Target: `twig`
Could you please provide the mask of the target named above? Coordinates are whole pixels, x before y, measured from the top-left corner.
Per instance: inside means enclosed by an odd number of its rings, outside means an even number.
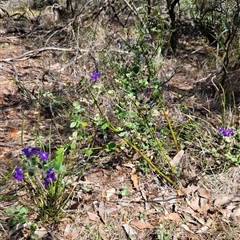
[[[72,52],[76,51],[76,49],[70,48],[66,48],[50,47],[44,47],[39,49],[33,50],[26,52],[23,54],[19,56],[11,58],[1,59],[0,58],[0,62],[10,62],[23,61],[29,59],[29,58],[34,56],[42,52],[47,51],[65,51]],[[84,49],[80,49],[80,51],[84,52],[88,52],[89,50]]]

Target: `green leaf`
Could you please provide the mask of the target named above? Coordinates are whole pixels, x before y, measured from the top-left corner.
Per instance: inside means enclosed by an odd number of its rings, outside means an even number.
[[[106,151],[111,152],[109,151],[114,151],[116,149],[117,145],[113,142],[109,142],[106,146]]]
[[[129,111],[129,115],[132,117],[136,117],[137,115],[138,114],[134,111]]]
[[[65,166],[61,164],[58,171],[59,171],[60,175],[61,174],[66,172],[66,167]]]
[[[123,132],[118,133],[118,134],[120,137],[124,137],[126,134],[127,133],[123,131]]]
[[[103,124],[101,128],[102,129],[104,130],[109,127],[109,123],[107,122]]]
[[[83,127],[89,126],[88,125],[88,123],[83,121],[80,123]]]
[[[77,122],[71,122],[70,127],[71,128],[75,128],[77,124]]]
[[[122,120],[126,117],[128,112],[126,111],[122,111],[122,112],[118,114],[118,118]]]
[[[91,149],[88,149],[85,151],[85,155],[88,157],[92,155],[93,151]]]
[[[22,207],[19,212],[20,215],[24,215],[28,213],[28,208],[26,207]]]

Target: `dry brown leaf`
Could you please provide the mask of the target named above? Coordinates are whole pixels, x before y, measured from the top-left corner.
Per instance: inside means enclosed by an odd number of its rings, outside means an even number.
[[[96,214],[91,212],[87,212],[89,219],[90,220],[95,222],[99,222],[100,221],[100,217]]]
[[[214,205],[217,206],[221,206],[223,205],[231,202],[233,198],[233,196],[229,195],[220,195],[216,200],[215,198]]]
[[[106,233],[104,229],[104,225],[102,224],[100,224],[99,227],[99,233],[102,239],[104,240],[108,240],[109,239],[106,235]]]
[[[152,225],[141,220],[132,220],[130,223],[131,226],[135,227],[140,230],[149,229],[153,229],[154,227]]]
[[[137,160],[141,158],[141,156],[137,151],[133,156],[133,160],[132,158],[133,162],[135,160]]]
[[[240,220],[240,206],[236,208],[235,208],[231,214],[230,216],[234,221],[239,222]]]
[[[186,224],[182,224],[181,227],[185,229],[187,231],[191,233],[195,233],[194,232],[190,230],[190,229]]]
[[[138,238],[137,237],[137,233],[135,229],[133,228],[128,224],[124,224],[122,225],[128,236],[131,240],[137,240]]]
[[[15,129],[12,129],[10,136],[11,139],[16,138],[18,133],[19,132]]]
[[[206,213],[210,208],[210,206],[209,199],[201,198],[200,196],[200,200],[199,203],[200,201],[200,206],[201,206],[198,210],[198,212],[202,213]]]
[[[188,194],[196,192],[199,188],[199,186],[192,185],[188,185],[187,188],[182,188],[181,190],[187,197]]]
[[[196,233],[200,234],[198,233],[204,233],[208,230],[211,225],[213,221],[213,220],[209,218],[205,224],[203,224],[205,225],[201,227]]]
[[[179,165],[184,154],[184,150],[180,150],[174,157],[170,162],[171,166],[175,167],[179,166]]]
[[[112,188],[106,191],[106,200],[109,201],[111,196],[112,196],[116,193],[116,189],[114,188]]]
[[[42,227],[37,229],[36,229],[34,233],[37,235],[38,235],[39,238],[43,238],[43,236],[45,236],[48,232],[48,230],[46,228]]]
[[[133,183],[134,188],[138,191],[139,191],[139,187],[138,178],[137,174],[131,174],[131,179]]]
[[[197,211],[198,210],[200,206],[199,205],[199,198],[200,197],[196,196],[195,197],[192,201],[188,201],[190,200],[186,198],[186,201],[189,206],[195,211]]]
[[[166,220],[170,220],[178,224],[181,220],[181,218],[178,213],[171,213],[167,214],[164,218]]]
[[[106,218],[105,205],[103,201],[102,200],[99,204],[98,211],[100,217],[104,223],[106,222]]]
[[[77,237],[79,233],[80,232],[72,232],[68,233],[65,237],[68,239],[72,239]]]
[[[208,199],[210,198],[210,191],[204,188],[199,188],[201,189],[198,189],[199,196],[203,198]]]

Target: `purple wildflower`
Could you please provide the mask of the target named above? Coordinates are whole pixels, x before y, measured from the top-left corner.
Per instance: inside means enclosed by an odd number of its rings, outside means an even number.
[[[156,137],[159,138],[161,137],[161,134],[158,132],[156,132]]]
[[[151,107],[153,103],[152,101],[149,101],[145,104],[149,107]]]
[[[44,162],[46,162],[47,161],[49,157],[49,153],[48,152],[40,151],[39,152],[39,158]]]
[[[39,153],[39,149],[37,148],[32,148],[31,150],[31,154],[36,155]]]
[[[147,87],[149,88],[146,88],[145,92],[146,96],[147,94],[151,93],[151,88]]]
[[[96,81],[100,76],[100,74],[98,72],[94,71],[91,76],[91,80],[94,81]]]
[[[117,40],[117,44],[120,49],[123,45],[123,42],[121,40]]]
[[[228,129],[220,128],[219,131],[219,133],[223,135],[224,136],[229,136],[227,137],[232,136],[233,136],[234,132],[233,129]]]
[[[44,180],[43,181],[44,186],[47,187],[48,187],[48,186],[51,182],[55,181],[56,177],[55,178],[55,173],[52,168],[49,168],[46,172],[47,175],[46,176]]]
[[[48,187],[48,185],[49,185],[51,181],[47,178],[46,177],[43,181],[43,185],[46,187]]]
[[[23,177],[23,170],[21,168],[17,167],[14,172],[13,175],[14,178],[18,181],[22,181]]]
[[[145,62],[145,58],[146,57],[142,56],[141,55],[140,60],[143,64]]]
[[[52,181],[56,180],[55,179],[55,173],[52,168],[50,168],[46,171],[47,175],[47,178],[51,180]]]
[[[28,147],[24,147],[26,148],[22,149],[22,151],[27,158],[30,158],[32,154],[32,152],[30,150],[31,147],[30,146]]]
[[[147,35],[146,40],[150,45],[152,42],[152,38],[149,36],[148,37]]]

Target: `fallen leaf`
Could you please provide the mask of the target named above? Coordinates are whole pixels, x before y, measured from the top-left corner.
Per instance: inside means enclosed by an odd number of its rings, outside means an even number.
[[[186,224],[182,224],[181,227],[185,229],[187,231],[193,234],[194,232],[190,230],[190,229]]]
[[[104,223],[106,222],[106,218],[105,205],[103,201],[102,201],[99,203],[98,212],[101,219]]]
[[[205,225],[201,227],[196,233],[199,233],[197,234],[201,233],[205,233],[207,230],[208,232],[208,230],[211,225],[213,221],[213,220],[209,218],[205,224],[203,224]]]
[[[91,212],[87,212],[89,219],[90,220],[95,222],[99,222],[100,220],[99,216],[96,214]]]
[[[181,160],[184,154],[184,150],[180,150],[174,157],[170,162],[171,166],[175,167],[179,166]]]
[[[128,224],[124,224],[122,225],[129,238],[132,240],[137,240],[138,238],[137,237],[137,233],[135,229],[133,228]]]
[[[104,229],[104,225],[102,224],[101,224],[99,226],[99,233],[102,239],[104,240],[108,240],[107,235],[106,237],[106,233]]]
[[[131,179],[133,183],[134,188],[138,191],[139,191],[139,187],[138,178],[137,174],[131,174]]]
[[[199,207],[198,212],[202,213],[206,213],[210,208],[210,206],[209,199],[207,199],[200,197],[199,204],[200,202],[200,209]]]
[[[201,189],[198,189],[199,196],[203,198],[208,199],[210,198],[210,191],[204,188],[199,188]]]
[[[154,227],[152,225],[141,220],[132,220],[130,223],[131,226],[135,227],[140,230],[149,229],[153,229]]]
[[[137,151],[133,156],[133,160],[132,158],[133,161],[137,160],[141,158],[141,156]]]
[[[178,224],[181,220],[181,218],[178,213],[171,213],[167,214],[164,218],[166,220],[170,220]]]
[[[239,222],[240,220],[240,205],[239,207],[234,209],[230,216],[234,221]]]
[[[116,193],[116,189],[114,188],[112,188],[106,191],[106,200],[109,201],[111,196],[115,194]]]
[[[196,195],[194,199],[190,201],[190,200],[186,198],[186,201],[189,206],[195,211],[196,211],[200,208],[199,203],[199,197]]]
[[[187,196],[188,195],[191,193],[192,193],[196,192],[199,188],[199,186],[196,186],[192,184],[193,185],[188,185],[187,188],[182,188],[181,191],[182,192]]]
[[[46,228],[42,227],[37,229],[36,229],[34,233],[40,238],[43,238],[48,232]]]
[[[79,232],[71,232],[65,236],[68,240],[69,239],[76,238],[78,236]]]
[[[17,133],[18,133],[16,129],[14,129],[11,131],[10,138],[12,139],[17,137]]]
[[[230,195],[220,195],[216,200],[215,198],[214,205],[217,206],[221,206],[225,204],[230,203],[234,197]]]

